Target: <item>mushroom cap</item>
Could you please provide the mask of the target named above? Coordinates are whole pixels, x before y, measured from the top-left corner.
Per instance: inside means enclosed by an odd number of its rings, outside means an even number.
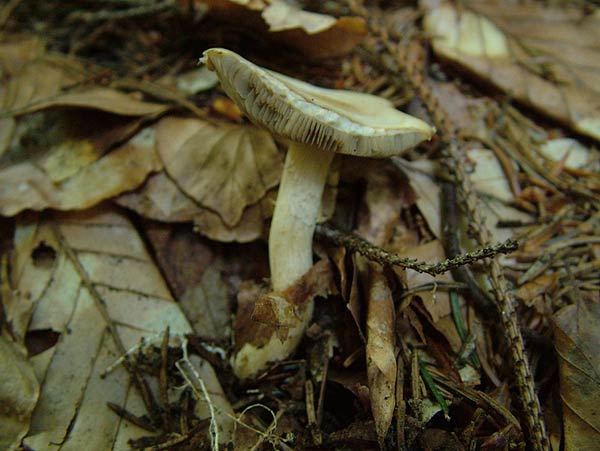
[[[213,48],[205,51],[200,61],[216,72],[226,93],[246,114],[252,122],[286,139],[334,152],[359,156],[382,158],[400,154],[406,149],[432,137],[434,129],[421,120],[399,111],[387,100],[373,95],[342,90],[326,89],[259,67],[227,49]]]

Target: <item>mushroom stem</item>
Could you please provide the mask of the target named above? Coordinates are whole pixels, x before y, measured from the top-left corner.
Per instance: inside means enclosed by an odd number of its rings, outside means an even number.
[[[311,269],[313,264],[312,249],[313,235],[330,164],[335,153],[314,147],[292,142],[289,147],[284,167],[276,204],[272,220],[269,238],[269,252],[272,287],[275,292],[282,292]]]

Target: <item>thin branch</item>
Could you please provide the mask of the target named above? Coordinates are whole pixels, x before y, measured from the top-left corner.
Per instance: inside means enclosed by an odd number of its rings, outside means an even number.
[[[343,232],[325,225],[317,225],[316,230],[317,236],[326,239],[334,244],[338,246],[342,246],[354,252],[357,252],[372,261],[385,266],[399,266],[405,268],[432,275],[438,275],[474,262],[500,254],[507,254],[514,251],[518,248],[518,243],[513,240],[508,240],[503,243],[499,243],[470,252],[458,255],[453,258],[445,260],[439,263],[432,263],[420,262],[416,259],[398,256],[372,244],[366,240],[356,235]]]

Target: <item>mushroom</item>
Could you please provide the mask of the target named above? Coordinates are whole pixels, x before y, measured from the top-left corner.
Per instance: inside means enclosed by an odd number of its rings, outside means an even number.
[[[309,271],[313,264],[312,239],[330,163],[336,153],[375,158],[383,158],[395,155],[431,137],[434,130],[424,122],[397,110],[388,100],[372,95],[348,91],[321,88],[259,67],[227,49],[213,48],[204,52],[202,62],[215,71],[225,92],[245,113],[251,121],[288,141],[289,145],[269,233],[269,256],[272,288],[276,294],[281,294]],[[298,345],[311,318],[314,305],[312,299],[300,313],[290,306],[296,319],[288,331],[287,339],[283,342],[274,334],[267,344],[260,348],[250,343],[245,344],[234,358],[233,366],[238,376],[245,377],[254,374],[268,362],[286,358]]]

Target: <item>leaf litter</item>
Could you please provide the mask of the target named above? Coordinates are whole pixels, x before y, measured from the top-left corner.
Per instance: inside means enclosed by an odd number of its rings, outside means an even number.
[[[61,11],[25,0],[0,8],[4,31],[0,45],[0,209],[4,234],[1,284],[2,375],[0,393],[8,408],[2,411],[2,446],[8,449],[226,449],[507,449],[586,449],[598,442],[593,399],[598,395],[593,326],[599,299],[598,176],[597,7],[589,2],[518,3],[422,1],[419,9],[359,2],[201,1],[66,3]],[[265,327],[285,339],[288,316],[264,293],[269,282],[266,238],[282,167],[283,144],[249,123],[196,60],[206,47],[229,47],[252,59],[315,84],[374,93],[437,126],[437,138],[389,162],[358,163],[350,157],[337,161],[324,196],[322,218],[331,221],[318,231],[314,250],[320,261],[292,290],[299,303],[317,294],[316,313],[298,352],[287,361],[270,362],[256,378],[237,380],[228,360],[234,348],[259,341]],[[476,257],[483,247],[494,260]],[[518,251],[501,244],[517,239]]]

